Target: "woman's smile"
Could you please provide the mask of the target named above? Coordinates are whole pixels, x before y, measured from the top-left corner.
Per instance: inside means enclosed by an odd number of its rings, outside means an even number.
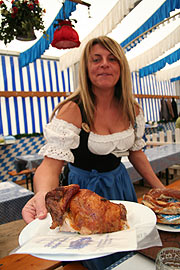
[[[107,76],[111,76],[111,74],[109,73],[99,73],[101,74],[97,74],[97,76],[105,76],[103,77]]]

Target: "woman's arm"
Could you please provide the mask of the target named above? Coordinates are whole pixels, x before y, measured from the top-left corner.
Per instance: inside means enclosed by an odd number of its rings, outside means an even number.
[[[138,150],[140,151],[130,151],[129,156],[129,160],[138,172],[142,177],[144,179],[154,188],[166,188],[158,178],[154,172],[146,156],[142,150]]]
[[[47,210],[45,206],[45,196],[47,192],[56,188],[59,184],[59,179],[62,168],[64,164],[63,157],[62,160],[51,158],[46,156],[49,154],[44,153],[44,159],[40,166],[37,169],[34,178],[34,184],[35,196],[29,200],[22,210],[22,216],[26,223],[30,223],[32,221],[36,218],[42,219],[46,217],[47,213]],[[65,121],[72,124],[78,128],[81,127],[81,122],[82,122],[80,110],[77,104],[73,102],[65,103],[58,113],[56,117]],[[51,141],[55,142],[54,146],[56,149],[56,142],[58,148],[58,139],[59,141],[58,133],[56,138],[54,130],[59,129],[53,127],[52,134],[53,138],[49,136]],[[64,145],[63,139],[59,143]],[[69,145],[69,149],[71,148]],[[72,133],[74,132],[69,132]],[[62,150],[63,152],[63,147]],[[51,155],[51,150],[50,153]]]
[[[34,187],[35,193],[39,192],[39,191],[43,192],[47,192],[55,188],[59,185],[59,177],[62,170],[63,164],[64,166],[64,161],[58,160],[52,158],[46,157],[44,157],[44,159],[40,166],[38,167],[34,176]]]

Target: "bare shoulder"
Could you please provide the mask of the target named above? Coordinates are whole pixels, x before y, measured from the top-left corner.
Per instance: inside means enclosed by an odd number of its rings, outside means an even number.
[[[82,121],[81,113],[79,107],[76,103],[72,101],[69,101],[63,105],[60,109],[56,117],[59,119],[61,119],[70,123],[71,123],[79,128],[81,127]]]

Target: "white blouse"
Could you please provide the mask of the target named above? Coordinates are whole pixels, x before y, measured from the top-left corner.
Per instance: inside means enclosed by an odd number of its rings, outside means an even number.
[[[128,129],[123,131],[107,135],[100,135],[90,132],[88,139],[88,147],[91,152],[95,154],[104,155],[111,153],[118,157],[128,155],[129,150],[134,151],[141,150],[145,145],[145,141],[141,138],[144,134],[145,126],[145,122],[143,114],[141,109],[139,114],[136,118],[136,124],[137,126],[135,131],[131,123]],[[44,136],[46,140],[46,144],[42,147],[39,153],[41,155],[60,160],[64,160],[68,162],[74,162],[74,157],[70,149],[74,149],[78,147],[80,142],[80,136],[79,136],[81,129],[72,124],[60,119],[55,117],[52,121],[45,126],[44,131]]]

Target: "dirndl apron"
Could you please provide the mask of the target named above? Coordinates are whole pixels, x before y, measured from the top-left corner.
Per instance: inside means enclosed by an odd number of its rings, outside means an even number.
[[[69,168],[68,180],[68,184],[78,184],[81,189],[88,189],[109,200],[121,200],[128,201],[137,202],[137,199],[133,184],[132,183],[127,171],[124,165],[122,163],[115,169],[111,171],[107,172],[99,172],[95,170],[89,171],[84,170],[76,167],[71,164],[68,164]],[[129,253],[130,252],[119,252],[111,255],[106,256],[99,258],[82,261],[82,264],[90,270],[103,270]]]

